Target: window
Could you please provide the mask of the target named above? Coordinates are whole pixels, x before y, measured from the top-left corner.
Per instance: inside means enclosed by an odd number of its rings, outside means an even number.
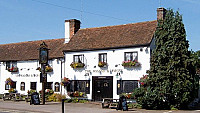
[[[36,90],[36,88],[37,82],[31,82],[30,89],[35,90]]]
[[[12,87],[10,85],[6,84],[5,85],[5,90],[8,90]]]
[[[12,62],[8,61],[10,62],[6,62],[6,70],[10,69],[14,67],[15,69],[17,66],[17,62],[13,61]]]
[[[60,86],[59,82],[56,82],[55,85],[55,92],[59,92],[60,90]]]
[[[124,61],[131,61],[138,60],[138,53],[136,52],[125,52],[125,56],[124,59],[125,57]]]
[[[70,85],[68,85],[68,91],[73,92],[77,91],[81,92],[85,92],[87,94],[91,93],[90,92],[90,81],[88,80],[72,80]]]
[[[117,80],[117,93],[118,95],[122,93],[129,93],[133,92],[134,89],[138,88],[138,81],[136,80]]]
[[[12,85],[6,84],[5,85],[5,90],[10,90],[8,89],[12,88],[16,89],[16,82],[14,81],[13,80]]]
[[[52,86],[53,82],[47,82],[46,85],[46,89],[52,89]]]
[[[74,55],[73,58],[73,62],[78,63],[84,63],[84,55]]]
[[[21,82],[20,86],[20,90],[23,91],[25,91],[25,83],[23,82]]]
[[[106,53],[102,53],[100,54],[99,55],[99,62],[103,62],[107,63],[107,54]]]
[[[6,62],[6,70],[10,69],[10,62]]]

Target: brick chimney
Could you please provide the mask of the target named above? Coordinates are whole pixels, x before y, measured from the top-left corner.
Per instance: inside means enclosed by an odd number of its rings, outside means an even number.
[[[157,8],[157,20],[161,20],[161,22],[164,18],[166,13],[166,9],[161,7],[159,8]]]
[[[68,43],[69,41],[72,37],[80,28],[80,21],[75,19],[71,19],[69,20],[65,20],[65,43]]]

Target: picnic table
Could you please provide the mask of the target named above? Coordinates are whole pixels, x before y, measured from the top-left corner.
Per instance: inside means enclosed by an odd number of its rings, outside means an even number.
[[[120,99],[107,98],[103,98],[102,104],[102,108],[113,108],[117,107],[119,100]]]

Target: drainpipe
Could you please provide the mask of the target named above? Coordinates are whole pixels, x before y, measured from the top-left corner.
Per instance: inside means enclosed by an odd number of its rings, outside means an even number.
[[[61,62],[61,82],[62,80],[62,60],[60,60]],[[61,91],[61,96],[62,94],[62,86],[60,86],[61,88],[60,87]]]

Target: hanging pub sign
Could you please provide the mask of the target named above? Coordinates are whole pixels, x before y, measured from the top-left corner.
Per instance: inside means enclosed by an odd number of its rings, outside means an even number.
[[[47,64],[48,62],[48,50],[50,49],[48,49],[46,44],[45,43],[44,41],[41,45],[40,43],[39,54],[39,63],[42,64]]]

